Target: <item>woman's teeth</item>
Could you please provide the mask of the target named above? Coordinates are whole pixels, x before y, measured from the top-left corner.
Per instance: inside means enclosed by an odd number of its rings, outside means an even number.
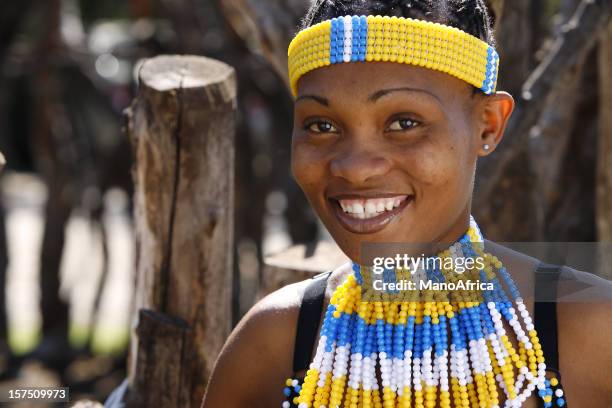
[[[386,198],[366,199],[342,199],[338,201],[343,211],[353,217],[360,219],[365,219],[372,218],[384,212],[393,210],[395,208],[399,207],[402,202],[406,200],[407,195]]]

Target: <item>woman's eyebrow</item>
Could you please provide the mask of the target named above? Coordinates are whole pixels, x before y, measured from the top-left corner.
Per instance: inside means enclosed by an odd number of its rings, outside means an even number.
[[[415,92],[428,94],[429,96],[433,97],[441,104],[442,102],[438,96],[427,90],[418,88],[404,87],[399,87],[401,88],[396,88],[382,89],[375,92],[368,97],[368,102],[375,102],[382,97],[394,92],[411,92],[411,93]]]
[[[329,105],[329,100],[323,97],[315,95],[306,94],[300,96],[296,99],[296,103],[301,100],[305,100],[310,99],[315,101],[324,106],[328,107]]]

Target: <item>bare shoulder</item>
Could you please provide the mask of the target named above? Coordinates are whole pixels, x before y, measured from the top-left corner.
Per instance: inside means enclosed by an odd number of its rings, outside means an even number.
[[[578,396],[604,402],[612,400],[612,384],[609,380],[608,374],[612,367],[612,349],[609,342],[612,337],[612,282],[590,273],[565,267],[563,269],[561,285],[569,283],[577,288],[559,301],[557,308],[559,327],[559,351],[561,358],[561,370],[567,381],[581,385],[573,392]],[[589,394],[582,395],[580,390],[589,390]]]
[[[287,376],[291,374],[291,363],[297,319],[302,296],[308,280],[288,285],[268,295],[256,303],[235,327],[224,345],[215,365],[203,402],[203,408],[223,406],[229,408],[236,407],[253,407],[279,405],[282,401],[282,387]]]
[[[609,347],[610,338],[612,338],[612,281],[603,278],[588,272],[578,270],[565,266],[563,268],[559,285],[566,294],[562,293],[559,299],[558,308],[566,319],[567,323],[574,329],[579,330],[585,337],[588,332],[588,337],[601,343],[602,349],[605,348],[610,358],[610,368],[612,368],[612,351]]]

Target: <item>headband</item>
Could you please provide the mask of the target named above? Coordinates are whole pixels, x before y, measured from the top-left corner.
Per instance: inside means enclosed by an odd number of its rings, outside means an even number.
[[[352,62],[388,61],[419,66],[450,74],[480,89],[486,94],[494,93],[496,86],[499,61],[499,55],[493,47],[476,37],[454,27],[410,18],[381,16],[344,16],[321,22],[299,32],[289,45],[288,56],[289,79],[292,93],[297,96],[297,83],[301,76],[313,70],[334,64]]]

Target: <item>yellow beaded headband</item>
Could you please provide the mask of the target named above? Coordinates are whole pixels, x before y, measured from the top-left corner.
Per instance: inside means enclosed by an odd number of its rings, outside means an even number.
[[[290,84],[293,95],[297,96],[297,83],[301,76],[315,69],[343,62],[387,61],[421,66],[450,74],[480,89],[486,94],[494,93],[496,86],[499,61],[499,56],[493,47],[476,37],[454,27],[410,18],[381,16],[344,16],[321,22],[299,32],[292,41],[288,50],[288,63]]]

